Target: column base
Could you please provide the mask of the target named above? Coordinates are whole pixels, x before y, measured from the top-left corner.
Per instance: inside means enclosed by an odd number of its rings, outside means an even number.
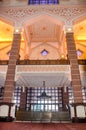
[[[86,123],[86,117],[84,118],[72,118],[72,123]]]
[[[71,119],[73,123],[86,123],[86,103],[74,103],[70,105],[70,109]]]
[[[0,105],[0,122],[12,122],[15,118],[15,105],[13,103],[1,102]]]

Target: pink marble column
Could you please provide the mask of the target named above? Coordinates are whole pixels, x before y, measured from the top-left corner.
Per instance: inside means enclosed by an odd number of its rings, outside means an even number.
[[[26,108],[26,104],[27,92],[27,88],[24,88],[24,92],[22,91],[20,99],[20,110],[24,110],[24,112]]]
[[[73,32],[67,32],[66,35],[67,48],[68,52],[68,57],[70,61],[71,74],[72,82],[73,89],[74,93],[74,103],[82,103],[83,102],[82,91],[82,87],[81,83],[80,74],[78,62],[77,58],[76,49],[74,38],[74,36]]]
[[[19,34],[14,34],[12,46],[10,54],[8,67],[7,71],[5,84],[4,88],[4,92],[3,101],[4,102],[12,103],[13,99],[14,86],[15,72],[16,66],[16,62],[18,58],[20,45],[21,39],[21,34],[17,33]]]

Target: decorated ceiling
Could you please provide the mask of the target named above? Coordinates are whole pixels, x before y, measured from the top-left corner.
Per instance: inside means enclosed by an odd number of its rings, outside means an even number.
[[[48,48],[53,48],[54,51],[54,49],[57,50],[59,52],[59,48],[61,53],[58,55],[65,54],[67,52],[66,45],[65,47],[65,40],[62,39],[62,42],[59,37],[61,36],[60,34],[62,30],[61,29],[60,25],[57,24],[52,22],[53,21],[49,21],[46,19],[42,19],[40,20],[35,22],[27,26],[28,34],[28,36],[30,40],[30,47],[28,46],[30,49],[30,54],[28,53],[29,56],[31,54],[30,58],[34,59],[34,56],[32,56],[33,52],[31,51],[37,52],[37,48],[40,48],[40,52],[39,53],[44,50],[42,49],[47,49],[45,50],[51,52],[51,49],[48,50]],[[12,44],[14,28],[13,26],[6,23],[2,21],[0,21],[0,59],[3,60],[8,60],[9,58],[11,48]],[[83,21],[74,25],[73,30],[74,28],[74,35],[76,46],[77,54],[79,59],[86,59],[86,26],[86,20]],[[24,33],[22,33],[22,38],[21,42],[20,51],[21,59],[24,59],[25,55],[25,52],[27,49],[26,43],[24,37]],[[35,59],[40,59],[40,58],[36,52],[37,55]],[[60,43],[63,42],[64,42],[64,43]],[[54,55],[53,53],[52,55]],[[56,56],[58,57],[60,56]],[[53,57],[52,58],[53,60]]]

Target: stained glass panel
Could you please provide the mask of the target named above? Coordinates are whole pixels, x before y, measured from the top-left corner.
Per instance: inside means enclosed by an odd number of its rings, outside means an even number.
[[[58,4],[59,2],[59,0],[29,0],[28,4]]]

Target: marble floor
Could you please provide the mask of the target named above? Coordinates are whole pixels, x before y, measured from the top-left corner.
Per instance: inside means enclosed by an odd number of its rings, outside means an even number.
[[[0,130],[86,130],[86,123],[36,123],[22,122],[0,122]]]

